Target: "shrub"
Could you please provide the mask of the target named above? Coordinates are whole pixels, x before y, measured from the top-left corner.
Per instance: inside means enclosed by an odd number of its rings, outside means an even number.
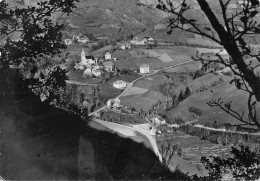
[[[176,151],[177,154],[180,158],[182,156],[183,152],[182,148],[178,147]]]
[[[181,118],[177,117],[176,119],[175,117],[175,123],[178,124],[182,124],[186,122]]]
[[[230,71],[225,71],[227,72],[223,71],[222,73],[227,76],[232,76],[234,74]]]
[[[201,116],[203,112],[202,110],[196,107],[190,106],[192,107],[189,107],[188,111],[191,113],[193,113],[197,115],[197,116]]]

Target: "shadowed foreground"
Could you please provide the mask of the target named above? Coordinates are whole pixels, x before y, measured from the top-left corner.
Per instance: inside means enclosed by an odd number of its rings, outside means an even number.
[[[154,153],[148,149],[142,144],[137,143],[129,139],[119,137],[118,135],[107,132],[96,130],[85,125],[82,120],[77,117],[43,103],[36,97],[31,94],[23,98],[16,99],[16,101],[2,102],[0,106],[1,140],[0,175],[8,179],[22,180],[51,179],[101,179],[105,180],[122,179],[157,179],[160,177],[168,179],[178,177],[171,173],[161,165]],[[87,161],[89,166],[93,169],[85,167]],[[178,174],[180,179],[184,176]]]

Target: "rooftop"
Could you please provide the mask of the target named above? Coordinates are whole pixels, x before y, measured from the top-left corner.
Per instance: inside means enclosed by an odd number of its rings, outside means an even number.
[[[139,67],[142,68],[149,68],[149,65],[145,64],[143,64]]]

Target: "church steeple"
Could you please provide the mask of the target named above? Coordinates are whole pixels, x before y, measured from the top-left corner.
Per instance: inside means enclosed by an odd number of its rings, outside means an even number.
[[[87,60],[85,56],[85,52],[82,48],[81,57],[81,61],[83,64],[87,63]]]

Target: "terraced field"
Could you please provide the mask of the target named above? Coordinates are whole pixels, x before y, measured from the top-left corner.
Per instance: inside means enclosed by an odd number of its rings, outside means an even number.
[[[173,135],[171,139],[172,139],[172,143],[176,144],[180,145],[179,146],[182,150],[182,157],[186,160],[193,164],[199,164],[200,158],[203,156],[209,157],[211,155],[219,155],[224,157],[229,154],[230,154],[230,146],[223,146],[218,144],[214,144],[194,136],[187,135],[187,134],[182,133],[178,135]],[[158,143],[161,144],[163,140],[158,139]]]

